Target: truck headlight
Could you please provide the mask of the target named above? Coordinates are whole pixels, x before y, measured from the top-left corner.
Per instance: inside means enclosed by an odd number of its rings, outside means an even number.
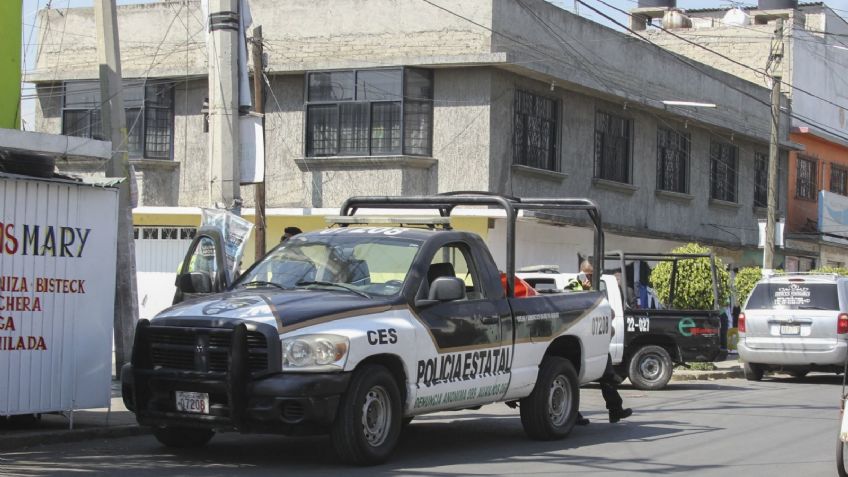
[[[282,339],[281,343],[282,351],[282,365],[284,371],[334,371],[343,369],[346,360],[349,347],[349,341],[347,337],[328,334],[311,334],[298,336]]]

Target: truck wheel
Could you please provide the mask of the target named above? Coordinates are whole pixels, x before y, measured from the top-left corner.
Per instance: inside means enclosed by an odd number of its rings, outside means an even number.
[[[637,389],[644,390],[658,390],[666,387],[671,378],[672,372],[672,362],[671,357],[666,349],[660,346],[652,345],[648,345],[637,350],[632,357],[629,363],[628,376],[631,382]]]
[[[541,364],[537,381],[531,394],[520,401],[520,415],[522,424],[526,433],[530,438],[538,440],[550,440],[564,438],[569,434],[576,422],[579,406],[579,384],[577,374],[571,362],[563,358],[550,356],[543,359]]]
[[[761,366],[747,362],[743,364],[743,372],[746,380],[751,381],[759,381],[763,378],[764,370]]]
[[[403,418],[402,414],[400,392],[393,376],[385,367],[378,365],[365,365],[355,371],[347,392],[340,403],[338,413],[331,432],[331,439],[335,450],[340,459],[347,463],[362,465],[375,465],[386,461],[397,443]]]
[[[201,447],[205,445],[211,440],[215,433],[213,430],[175,427],[157,427],[153,429],[153,435],[163,446],[178,448],[190,448]]]

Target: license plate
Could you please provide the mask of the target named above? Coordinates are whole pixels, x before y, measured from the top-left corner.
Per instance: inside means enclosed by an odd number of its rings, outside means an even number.
[[[780,328],[780,333],[783,335],[799,335],[800,333],[800,325],[781,325]]]
[[[209,414],[209,393],[176,391],[175,394],[176,410],[180,412],[204,414]]]

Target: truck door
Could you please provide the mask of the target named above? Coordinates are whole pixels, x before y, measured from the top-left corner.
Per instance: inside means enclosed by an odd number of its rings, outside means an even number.
[[[229,286],[229,277],[226,269],[223,238],[217,229],[204,227],[199,230],[192,241],[177,274],[176,283],[177,290],[174,299],[175,304],[191,298],[208,294],[221,292]]]
[[[511,347],[502,345],[501,315],[509,316],[508,304],[501,294],[493,297],[492,288],[486,283],[468,244],[464,242],[452,242],[439,247],[429,261],[429,266],[418,291],[418,298],[430,297],[430,286],[440,277],[457,277],[465,283],[465,296],[457,300],[417,306],[416,312],[427,329],[432,345],[419,345],[416,383],[417,392],[413,410],[417,413],[439,409],[452,408],[494,401],[503,393],[498,393],[498,384],[509,372]]]

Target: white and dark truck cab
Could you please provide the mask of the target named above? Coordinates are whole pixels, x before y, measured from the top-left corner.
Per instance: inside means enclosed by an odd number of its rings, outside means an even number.
[[[244,433],[329,434],[337,454],[346,462],[372,464],[386,460],[394,448],[403,424],[417,415],[446,410],[468,409],[495,402],[519,403],[522,425],[532,439],[564,438],[575,424],[579,403],[579,386],[602,376],[609,351],[611,308],[601,292],[515,297],[515,221],[520,210],[586,211],[595,227],[595,257],[603,257],[603,234],[598,206],[586,199],[517,199],[475,192],[422,197],[362,197],[349,199],[341,208],[340,227],[298,235],[275,248],[229,285],[222,271],[220,236],[202,230],[196,235],[177,280],[179,303],[137,326],[132,362],[121,370],[124,401],[142,425],[152,426],[155,437],[165,445],[181,447],[204,445],[216,431],[238,431]],[[489,206],[507,211],[507,268],[504,280],[481,237],[449,228],[449,217],[455,206]],[[414,229],[414,219],[394,221],[408,227],[360,227],[364,221],[354,213],[362,209],[432,209],[440,212],[443,228]]]

